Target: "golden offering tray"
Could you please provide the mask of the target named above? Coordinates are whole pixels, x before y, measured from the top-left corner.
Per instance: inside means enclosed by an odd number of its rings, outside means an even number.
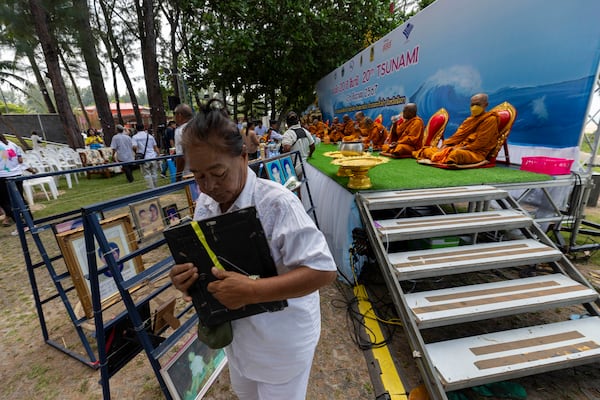
[[[351,156],[347,155],[340,151],[331,151],[323,153],[324,156],[336,159],[346,158]],[[338,170],[336,175],[341,177],[350,176],[352,175],[352,170],[346,167],[342,166],[340,166]],[[352,157],[353,156],[369,156],[369,153],[364,152],[362,153],[353,153]]]
[[[339,158],[346,157],[339,151],[331,151],[323,153],[324,156],[332,158]]]
[[[332,164],[340,166],[340,169],[344,168],[351,171],[351,175],[349,175],[349,181],[346,187],[353,189],[367,189],[372,186],[371,181],[368,175],[368,171],[376,166],[389,161],[387,158],[376,157],[372,156],[357,156],[353,157],[345,157],[336,159],[332,161]]]

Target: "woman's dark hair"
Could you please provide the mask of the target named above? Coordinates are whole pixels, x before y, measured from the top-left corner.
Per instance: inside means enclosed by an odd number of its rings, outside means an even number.
[[[195,115],[189,122],[184,129],[182,140],[184,151],[186,147],[198,142],[210,142],[225,152],[233,156],[238,156],[243,154],[244,150],[244,140],[238,129],[236,124],[231,120],[227,111],[222,101],[218,99],[211,99],[205,105],[201,106],[199,111]],[[211,141],[211,139],[219,139],[215,141]]]

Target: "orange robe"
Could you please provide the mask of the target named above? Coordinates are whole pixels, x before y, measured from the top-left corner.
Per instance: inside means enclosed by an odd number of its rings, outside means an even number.
[[[323,137],[325,134],[327,130],[327,126],[324,122],[320,121],[318,121],[315,127],[315,135],[321,139],[323,139]]]
[[[369,135],[362,139],[365,148],[368,148],[372,141],[373,146],[373,150],[381,150],[382,146],[386,139],[388,134],[386,129],[382,126],[378,124],[374,124],[371,128],[366,130]]]
[[[333,123],[329,131],[329,135],[331,143],[332,142],[336,142],[341,141],[344,135],[343,134],[343,124],[339,123],[335,124],[336,123]]]
[[[369,136],[369,130],[365,127],[365,123],[363,118],[362,124],[357,122],[355,125],[355,129],[362,138],[365,138]]]
[[[492,149],[496,146],[498,138],[498,117],[496,113],[492,112],[486,112],[476,117],[469,117],[462,123],[454,134],[442,142],[442,150],[435,147],[424,148],[418,158],[427,158],[439,163],[462,164],[471,164],[480,162],[485,160]],[[449,146],[450,150],[446,150]]]
[[[400,120],[395,123],[390,136],[389,145],[387,145],[387,149],[382,151],[391,153],[395,156],[401,157],[412,156],[412,153],[419,150],[422,146],[424,127],[424,123],[421,117],[416,116],[408,120]]]
[[[355,126],[354,121],[350,120],[344,124],[342,141],[348,142],[349,141],[357,141],[361,140],[361,135],[359,130],[355,130]]]

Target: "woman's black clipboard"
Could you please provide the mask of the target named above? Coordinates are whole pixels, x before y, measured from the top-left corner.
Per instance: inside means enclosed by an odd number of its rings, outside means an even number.
[[[200,320],[205,326],[214,326],[224,322],[249,316],[264,312],[280,311],[288,305],[286,300],[264,303],[252,304],[236,310],[229,310],[214,298],[207,290],[207,285],[216,279],[211,272],[211,268],[215,265],[213,261],[215,256],[225,269],[247,275],[257,275],[262,278],[278,275],[262,225],[257,215],[255,207],[249,207],[199,221],[187,221],[168,228],[163,231],[167,243],[176,264],[191,262],[197,267],[200,277],[188,291]],[[213,259],[202,242],[204,241],[212,253]]]

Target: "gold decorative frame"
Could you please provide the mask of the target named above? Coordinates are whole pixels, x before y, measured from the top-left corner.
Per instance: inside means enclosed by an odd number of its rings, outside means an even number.
[[[93,311],[85,239],[83,229],[65,231],[56,235],[57,241],[64,257],[67,268],[71,276],[86,317],[93,318]],[[113,251],[113,256],[118,260],[121,256],[129,254],[137,249],[137,245],[129,216],[125,214],[100,221],[103,232]],[[119,298],[117,286],[109,271],[105,271],[98,276],[102,309],[114,304]],[[124,280],[129,279],[144,270],[142,259],[138,256],[122,264],[121,273]],[[99,254],[99,246],[95,239],[96,257],[98,271],[106,264]]]

